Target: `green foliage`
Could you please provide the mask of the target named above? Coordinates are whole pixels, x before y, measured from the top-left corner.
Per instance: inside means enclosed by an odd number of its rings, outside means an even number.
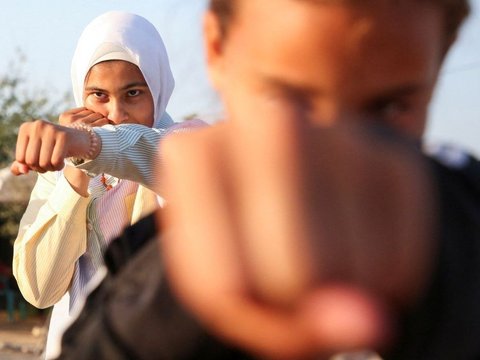
[[[68,98],[66,95],[59,100],[55,97],[55,102],[42,92],[37,90],[30,90],[26,80],[23,76],[20,68],[25,61],[23,56],[19,55],[19,61],[16,66],[10,65],[10,70],[4,74],[0,74],[0,169],[10,164],[13,159],[18,129],[23,122],[41,118],[56,122],[60,108],[63,112],[67,108]]]
[[[0,170],[10,165],[14,157],[16,141],[19,126],[24,122],[36,119],[42,119],[56,121],[59,113],[71,107],[69,97],[65,95],[59,99],[56,93],[51,99],[45,91],[32,89],[31,85],[21,71],[22,67],[25,63],[25,58],[22,53],[18,52],[15,64],[11,64],[5,73],[0,73]],[[12,258],[12,246],[18,230],[18,224],[27,204],[16,202],[0,202],[0,260],[10,265]],[[1,191],[19,191],[16,187],[15,190],[9,189],[4,189]]]
[[[18,232],[18,225],[27,205],[26,203],[4,203],[0,202],[0,262],[10,265],[12,261],[12,246]]]

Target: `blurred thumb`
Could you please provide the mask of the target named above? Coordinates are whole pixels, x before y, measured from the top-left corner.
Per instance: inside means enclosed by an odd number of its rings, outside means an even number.
[[[330,349],[334,352],[363,349],[376,350],[384,348],[391,340],[394,331],[392,321],[385,305],[373,296],[362,290],[349,285],[332,285],[315,290],[308,298],[303,305],[303,316],[307,325],[320,350]]]

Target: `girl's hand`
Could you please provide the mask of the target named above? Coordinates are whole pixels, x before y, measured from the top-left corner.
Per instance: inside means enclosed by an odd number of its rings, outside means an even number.
[[[106,117],[99,113],[94,112],[84,107],[77,108],[71,109],[63,113],[59,117],[59,124],[66,126],[76,122],[80,122],[88,125],[92,127],[96,127],[105,125],[109,123],[108,119]]]
[[[37,120],[30,122],[25,122],[20,126],[16,146],[16,155],[15,162],[11,165],[11,170],[14,175],[26,174],[29,170],[33,170],[42,173],[49,171],[61,170],[64,166],[64,158],[85,154],[89,151],[90,145],[90,136],[88,132],[55,124],[42,120]]]

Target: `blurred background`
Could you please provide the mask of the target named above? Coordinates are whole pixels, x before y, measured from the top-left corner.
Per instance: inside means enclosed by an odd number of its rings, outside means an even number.
[[[13,358],[26,359],[30,356],[36,356],[42,345],[43,325],[47,312],[40,312],[32,308],[22,300],[11,276],[12,244],[17,232],[18,222],[24,210],[35,175],[13,178],[8,168],[14,154],[16,131],[20,123],[35,118],[48,118],[54,121],[60,113],[73,105],[70,89],[70,63],[77,40],[84,27],[95,17],[109,10],[126,10],[144,16],[156,26],[165,42],[176,81],[176,87],[167,110],[177,122],[195,116],[212,123],[222,117],[222,110],[217,96],[208,83],[205,67],[202,40],[201,17],[208,0],[90,0],[74,1],[52,0],[43,1],[23,0],[3,1],[0,13],[0,104],[0,359]],[[426,137],[427,142],[445,142],[457,144],[480,155],[480,10],[480,0],[472,0],[473,13],[464,26],[457,42],[449,54],[439,80],[439,85],[431,106],[429,126]]]

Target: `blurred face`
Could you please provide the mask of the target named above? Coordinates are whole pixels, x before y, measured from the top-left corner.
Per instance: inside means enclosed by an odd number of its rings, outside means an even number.
[[[83,95],[85,107],[92,111],[100,113],[106,117],[111,123],[116,125],[124,123],[139,124],[152,127],[154,119],[154,107],[152,95],[142,74],[137,66],[128,62],[119,60],[117,61],[109,61],[98,63],[91,68],[86,78]]]
[[[385,124],[415,138],[420,138],[424,130],[427,109],[441,63],[444,42],[441,11],[427,2],[418,2],[409,0],[361,2],[357,5],[334,1],[266,0],[240,1],[225,38],[221,35],[215,15],[208,13],[205,22],[205,38],[210,76],[223,98],[229,118],[234,121],[249,121],[253,116],[256,120],[282,114],[295,114],[296,119],[302,119],[326,126],[343,122],[368,122]]]

